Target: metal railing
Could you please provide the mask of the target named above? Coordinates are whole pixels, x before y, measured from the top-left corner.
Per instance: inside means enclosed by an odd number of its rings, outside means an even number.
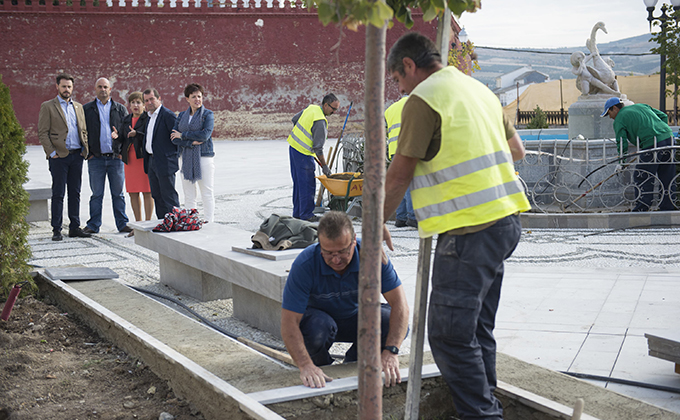
[[[639,147],[631,148],[625,156],[619,152],[613,140],[544,140],[524,142],[527,153],[524,159],[514,163],[534,212],[550,213],[615,212],[654,210],[680,210],[680,197],[677,192],[680,179],[678,168],[680,161],[680,146],[655,147],[643,150]],[[657,166],[666,167],[666,174],[672,174],[661,178],[672,180],[665,187],[657,172]],[[649,207],[640,203],[651,203]]]
[[[562,110],[558,111],[543,111],[546,116],[548,125],[556,126],[566,126],[568,123],[568,110]],[[529,123],[535,116],[537,112],[533,111],[518,111],[517,118],[517,125],[525,125]]]

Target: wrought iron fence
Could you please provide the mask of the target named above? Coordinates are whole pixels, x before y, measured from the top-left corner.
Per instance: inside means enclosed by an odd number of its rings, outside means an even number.
[[[557,111],[543,111],[546,116],[548,124],[552,126],[568,126],[568,110],[559,110]],[[530,111],[518,111],[517,116],[517,125],[526,125],[536,116],[536,112],[532,110]],[[679,125],[680,121],[680,111],[676,112],[675,110],[667,110],[665,111],[668,116],[668,125]]]
[[[527,153],[524,159],[514,163],[532,206],[532,211],[545,213],[616,212],[656,210],[680,210],[680,197],[677,192],[680,179],[678,172],[680,161],[680,146],[673,145],[642,150],[638,147],[624,155],[618,152],[614,140],[555,140],[525,141]]]

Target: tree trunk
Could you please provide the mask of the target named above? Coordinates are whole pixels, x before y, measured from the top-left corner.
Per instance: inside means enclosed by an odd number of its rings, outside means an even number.
[[[386,24],[379,29],[369,23],[366,28],[365,93],[365,144],[364,181],[362,211],[362,242],[360,258],[359,288],[358,347],[358,365],[359,419],[366,420],[382,419],[382,375],[380,339],[381,267],[385,166],[385,144],[386,138],[384,118],[384,89]]]

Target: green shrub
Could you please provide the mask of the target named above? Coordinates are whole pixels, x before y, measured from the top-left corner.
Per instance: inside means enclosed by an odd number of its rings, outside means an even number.
[[[547,117],[543,110],[537,105],[534,110],[535,114],[527,126],[527,129],[534,129],[549,128],[547,121]]]
[[[26,149],[24,133],[18,121],[14,112],[8,87],[3,83],[0,75],[0,231],[0,297],[6,297],[14,284],[23,281],[29,281],[29,286],[23,290],[29,290],[34,288],[29,269],[28,261],[31,256],[31,250],[27,243],[27,238],[29,227],[25,219],[29,209],[29,196],[22,186],[27,180],[28,162],[23,159]]]

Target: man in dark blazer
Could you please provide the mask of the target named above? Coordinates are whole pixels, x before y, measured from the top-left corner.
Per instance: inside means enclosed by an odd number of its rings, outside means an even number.
[[[38,137],[46,153],[52,178],[51,221],[53,232],[52,241],[62,241],[63,203],[65,194],[68,189],[68,215],[70,220],[69,231],[69,237],[89,237],[90,235],[81,231],[79,214],[80,206],[80,194],[82,179],[82,166],[84,158],[88,155],[88,139],[85,118],[82,105],[71,99],[75,79],[70,75],[63,73],[56,76],[57,97],[41,104],[38,125]]]
[[[150,88],[143,92],[143,97],[146,110],[149,117],[147,121],[144,149],[144,168],[149,178],[152,196],[155,202],[157,218],[161,219],[176,206],[179,206],[179,198],[175,186],[175,174],[178,170],[178,147],[171,142],[170,137],[176,118],[174,113],[162,105],[161,99],[156,89]]]
[[[99,78],[95,84],[96,99],[84,105],[84,112],[87,125],[89,144],[88,169],[90,186],[92,193],[89,203],[90,218],[83,232],[91,234],[99,232],[102,222],[102,208],[106,179],[108,178],[112,200],[115,223],[119,232],[132,232],[131,228],[127,226],[128,220],[125,210],[126,205],[123,190],[125,177],[124,170],[124,164],[121,157],[122,139],[118,134],[122,129],[122,121],[128,113],[126,107],[112,100],[110,82],[105,78]]]

